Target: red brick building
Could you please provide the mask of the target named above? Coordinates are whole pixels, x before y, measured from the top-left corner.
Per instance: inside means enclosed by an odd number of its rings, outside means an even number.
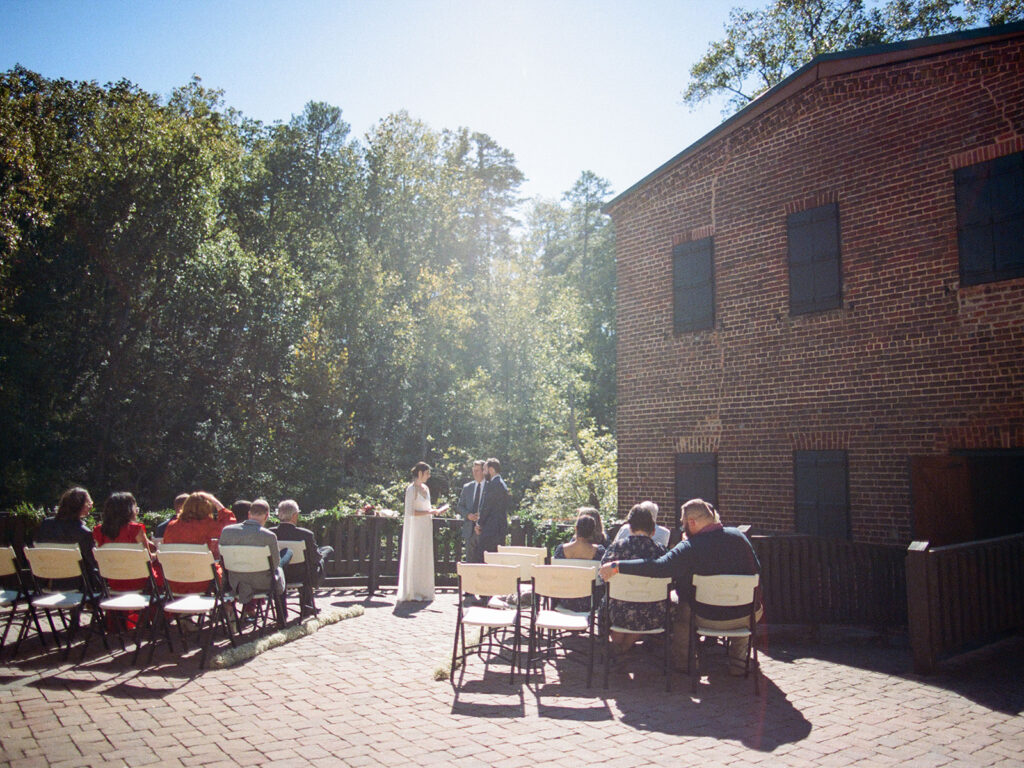
[[[1015,24],[819,57],[609,203],[617,237],[619,512],[643,498],[654,498],[668,520],[684,499],[699,495],[715,501],[728,522],[753,524],[755,532],[803,532],[882,543],[925,537],[939,543],[1021,531],[1024,515],[1024,24]]]

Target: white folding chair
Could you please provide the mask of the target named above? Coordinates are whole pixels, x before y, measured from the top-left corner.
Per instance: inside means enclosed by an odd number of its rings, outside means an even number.
[[[491,564],[517,566],[520,570],[520,578],[522,582],[517,596],[523,596],[529,592],[529,583],[531,576],[531,570],[532,565],[544,563],[544,555],[540,552],[510,552],[506,551],[490,552],[483,553],[485,563]],[[517,600],[519,607],[525,609],[529,607],[531,599]],[[492,604],[502,598],[492,598]],[[493,607],[501,607],[499,604]]]
[[[759,604],[758,593],[759,575],[735,575],[731,574],[704,576],[694,574],[693,579],[694,590],[690,608],[690,637],[688,666],[690,670],[692,691],[697,692],[700,679],[700,663],[699,638],[704,637],[725,638],[729,644],[738,639],[748,639],[744,665],[744,677],[749,677],[751,668],[751,654],[753,654],[754,678],[754,694],[760,694],[756,627]],[[726,629],[716,629],[701,625],[701,609],[706,606],[747,608],[747,615],[743,626]]]
[[[541,638],[545,638],[544,655],[559,646],[567,650],[565,638],[585,633],[588,637],[588,661],[587,688],[592,684],[594,649],[595,610],[594,587],[597,572],[591,567],[578,567],[559,564],[555,565],[531,565],[531,580],[534,597],[530,620],[529,647],[526,676],[528,682],[535,661],[538,657]],[[587,613],[565,612],[551,608],[552,600],[590,598],[590,609]]]
[[[7,608],[7,618],[0,641],[0,653],[2,653],[9,631],[16,614],[21,610],[27,611],[29,592],[21,573],[14,548],[9,546],[0,548],[0,607]],[[42,636],[37,623],[37,632]]]
[[[671,595],[672,579],[623,574],[619,573],[605,583],[607,603],[607,620],[605,624],[606,644],[604,678],[604,688],[608,687],[609,674],[612,654],[610,631],[647,635],[664,634],[663,660],[663,673],[666,683],[666,691],[671,690],[671,678],[669,672],[669,654],[671,623]],[[617,624],[618,615],[622,609],[622,603],[635,603],[650,604],[661,603],[664,618],[662,626],[645,630],[637,630]]]
[[[161,542],[158,547],[158,553],[171,552],[198,552],[211,551],[206,543],[165,543]]]
[[[595,600],[597,595],[603,595],[603,582],[599,576],[599,572],[601,564],[601,560],[569,558],[552,558],[551,565],[561,565],[592,569],[595,575]],[[554,610],[564,613],[571,614],[584,614],[588,611],[579,611],[570,609],[563,604],[556,603]]]
[[[544,564],[547,560],[549,554],[546,547],[537,547],[513,545],[498,545],[497,550],[500,553],[513,553],[539,555],[541,559],[539,564]]]
[[[101,579],[102,594],[98,605],[106,617],[100,628],[105,632],[110,632],[110,620],[117,619],[121,627],[118,635],[124,650],[123,636],[127,628],[127,619],[132,613],[136,614],[133,664],[137,662],[141,648],[142,629],[144,625],[152,623],[160,598],[155,583],[149,552],[139,544],[121,545],[111,543],[94,549],[94,554]],[[111,581],[136,581],[140,579],[146,581],[142,590],[116,590],[111,587]]]
[[[300,617],[305,613],[318,615],[318,610],[315,604],[313,582],[312,562],[306,555],[306,542],[302,540],[278,540],[279,551],[291,550],[292,556],[285,571],[286,575],[286,592],[295,591],[298,597],[298,605],[296,611]],[[287,580],[287,572],[291,570],[291,566],[302,566],[303,578],[298,581]]]
[[[274,586],[274,570],[269,548],[265,545],[226,545],[220,544],[219,551],[230,590],[224,594],[226,603],[234,607],[236,617],[241,627],[246,617],[239,611],[244,607],[240,603],[238,585],[243,582],[251,584],[252,579],[265,574],[268,587],[258,590],[254,589],[251,596],[247,594],[245,603],[254,605],[256,610],[254,628],[262,622],[261,631],[266,631],[269,625],[270,607],[274,608],[277,625],[284,626],[286,617],[286,603],[283,595],[277,595]]]
[[[459,582],[457,618],[450,674],[450,682],[454,685],[454,675],[457,664],[461,660],[464,674],[466,658],[475,651],[467,649],[465,627],[477,627],[482,635],[475,652],[482,656],[484,640],[487,641],[488,658],[501,654],[502,645],[495,653],[493,641],[494,633],[501,630],[505,635],[510,628],[514,631],[511,648],[510,671],[510,685],[513,681],[518,659],[521,630],[520,613],[517,609],[479,606],[464,607],[465,598],[473,594],[489,598],[517,593],[521,570],[515,565],[481,564],[459,562],[457,568]],[[459,651],[461,640],[461,655]]]
[[[182,618],[198,617],[197,627],[199,631],[202,650],[200,658],[200,668],[204,666],[209,650],[212,646],[215,628],[222,623],[233,646],[236,642],[220,579],[218,575],[212,553],[203,544],[203,551],[163,551],[159,559],[164,576],[166,597],[158,612],[158,619],[153,628],[153,641],[151,645],[150,660],[158,629],[163,626],[168,644],[173,653],[174,648],[167,626],[167,615],[174,617],[186,652],[188,645],[181,623]],[[212,595],[175,591],[173,584],[194,584],[202,582],[210,582]],[[207,628],[207,635],[204,642],[201,636],[205,624]]]
[[[28,547],[24,550],[34,582],[33,593],[28,605],[28,614],[23,621],[15,649],[16,654],[31,618],[38,628],[38,609],[45,613],[57,647],[61,646],[60,634],[53,619],[53,611],[57,613],[62,623],[62,632],[66,634],[64,659],[69,656],[72,643],[79,627],[82,611],[87,607],[91,609],[90,630],[101,620],[101,613],[83,567],[81,552],[78,546],[69,547],[52,547],[48,546]],[[76,582],[77,589],[59,589],[53,582],[72,581]],[[104,635],[104,645],[109,649]]]

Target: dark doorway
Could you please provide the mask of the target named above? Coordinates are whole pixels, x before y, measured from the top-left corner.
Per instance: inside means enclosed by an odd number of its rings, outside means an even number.
[[[913,456],[910,463],[913,535],[916,540],[926,540],[935,546],[996,537],[1024,531],[1024,449],[983,451],[959,451],[950,456]]]
[[[956,453],[967,460],[970,475],[971,499],[977,538],[984,539],[1024,532],[1024,450],[995,450],[991,451],[973,451]]]

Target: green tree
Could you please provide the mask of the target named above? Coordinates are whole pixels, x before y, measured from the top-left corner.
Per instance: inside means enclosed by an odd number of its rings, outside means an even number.
[[[613,436],[588,429],[580,433],[581,450],[566,444],[558,447],[547,459],[534,481],[534,487],[526,492],[521,509],[521,516],[539,521],[569,522],[575,519],[575,510],[582,506],[595,506],[607,523],[617,511],[617,446]]]
[[[732,8],[723,39],[712,42],[703,56],[690,69],[690,81],[682,94],[684,103],[695,106],[718,96],[726,96],[723,116],[736,111],[820,54],[860,47],[871,44],[904,40],[988,24],[999,24],[1024,19],[1024,4],[1019,0],[968,0],[964,3],[945,0],[889,0],[884,3],[866,3],[861,0],[774,0],[766,6],[756,9]]]

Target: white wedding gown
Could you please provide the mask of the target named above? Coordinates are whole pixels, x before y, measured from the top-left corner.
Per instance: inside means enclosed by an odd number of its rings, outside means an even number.
[[[429,512],[432,507],[428,489],[423,489],[426,495],[417,492],[417,486],[413,483],[406,488],[404,524],[399,565],[397,602],[434,600],[434,571],[432,514],[413,514],[413,510]]]

